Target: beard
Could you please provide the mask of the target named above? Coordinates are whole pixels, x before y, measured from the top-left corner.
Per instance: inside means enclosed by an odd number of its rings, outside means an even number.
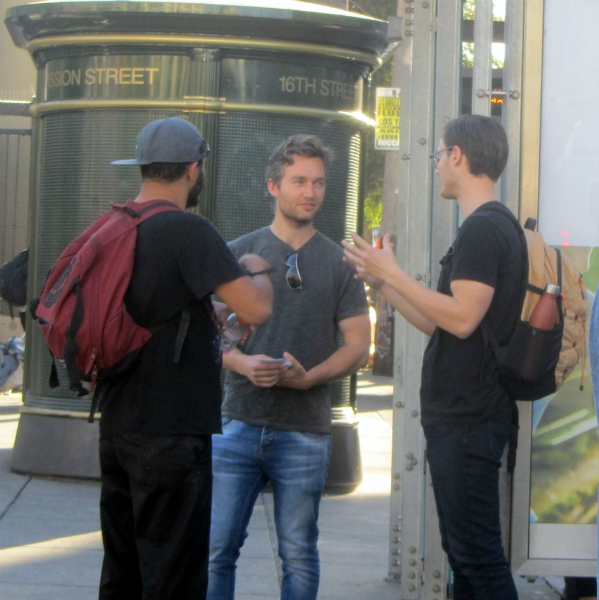
[[[312,215],[308,216],[301,216],[292,212],[287,210],[279,205],[279,209],[282,215],[289,221],[294,222],[297,226],[302,227],[310,224],[313,222],[320,211],[321,207],[318,208]]]
[[[186,204],[186,208],[190,208],[198,206],[199,202],[199,197],[204,188],[204,173],[200,171],[197,179],[195,183],[188,193]]]

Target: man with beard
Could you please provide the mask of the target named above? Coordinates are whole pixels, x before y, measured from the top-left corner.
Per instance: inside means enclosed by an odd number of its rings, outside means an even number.
[[[313,135],[294,135],[276,148],[267,168],[267,187],[275,202],[275,215],[272,224],[229,243],[237,257],[256,252],[272,265],[274,294],[272,315],[268,322],[255,328],[248,340],[222,357],[227,371],[223,409],[223,435],[213,437],[214,498],[212,516],[208,599],[213,600],[234,600],[235,564],[247,534],[247,527],[257,496],[269,481],[273,490],[278,547],[283,571],[281,598],[285,600],[315,600],[319,586],[318,525],[319,505],[328,469],[331,440],[331,419],[329,383],[355,372],[367,363],[370,343],[370,321],[363,283],[354,279],[352,271],[342,260],[342,249],[315,229],[314,220],[323,203],[331,152]],[[343,334],[343,344],[336,346],[337,332]]]
[[[138,226],[133,274],[124,300],[133,319],[154,333],[129,370],[98,385],[97,391],[100,409],[100,460],[102,484],[100,510],[104,555],[99,594],[100,600],[173,600],[206,598],[211,495],[211,435],[221,431],[220,342],[211,296],[214,292],[244,320],[254,324],[263,323],[271,314],[272,292],[268,263],[258,256],[245,256],[238,262],[214,227],[207,220],[183,209],[196,205],[202,189],[209,147],[195,126],[179,118],[157,120],[143,128],[137,140],[137,158],[112,164],[141,165],[142,184],[136,200],[140,207],[157,200],[171,202],[180,209],[153,214]],[[184,314],[190,317],[186,328]],[[175,349],[181,353],[175,362]]]

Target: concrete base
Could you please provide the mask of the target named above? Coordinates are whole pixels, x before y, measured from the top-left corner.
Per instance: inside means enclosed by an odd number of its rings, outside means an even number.
[[[28,412],[22,412],[20,418],[13,451],[11,469],[18,473],[47,476],[92,479],[100,479],[100,472],[98,450],[99,430],[97,421],[92,424],[87,422],[87,414],[80,418],[70,416],[39,414]]]
[[[325,485],[325,491],[333,493],[348,493],[354,490],[362,481],[362,470],[359,435],[358,430],[358,422],[354,420],[350,421],[332,421],[332,441],[331,456],[327,478]]]
[[[59,414],[52,415],[25,411],[21,413],[13,451],[11,468],[14,472],[33,475],[91,479],[100,479],[100,472],[98,450],[99,431],[98,422],[88,423],[84,414],[81,418]],[[334,420],[332,424],[332,443],[331,458],[325,487],[328,492],[337,493],[350,493],[362,482],[362,471],[358,425],[358,421],[338,421]]]

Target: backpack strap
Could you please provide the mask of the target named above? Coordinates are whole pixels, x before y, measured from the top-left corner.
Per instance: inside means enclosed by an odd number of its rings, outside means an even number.
[[[124,204],[118,204],[111,201],[111,207],[116,210],[125,212],[134,219],[139,220],[136,224],[140,223],[147,218],[157,213],[171,210],[176,211],[183,211],[180,207],[173,202],[168,200],[157,199],[139,203],[131,200]]]
[[[534,232],[536,230],[537,224],[537,220],[531,217],[528,217],[526,221],[524,227],[524,228]]]
[[[512,399],[511,406],[512,404],[512,419],[510,429],[510,434],[508,439],[506,463],[508,473],[513,474],[515,470],[518,443],[519,421],[519,410],[516,402]]]
[[[60,385],[60,383],[54,355],[49,351],[52,361],[51,369],[50,373],[49,382],[49,386],[52,390]]]
[[[175,348],[174,363],[179,365],[182,348],[186,337],[190,322],[191,314],[189,307],[182,310],[179,328],[175,344]]]
[[[81,397],[89,394],[89,390],[82,385],[81,377],[76,364],[75,356],[79,351],[79,346],[75,338],[83,321],[84,309],[79,282],[77,279],[71,289],[76,295],[76,301],[71,322],[66,332],[64,351],[64,359],[69,379],[70,389],[77,392],[77,396]]]
[[[561,251],[555,247],[557,263],[556,261],[557,275],[557,280],[558,278],[557,284],[560,289],[560,293],[563,293],[563,283],[562,262],[562,258]]]
[[[171,210],[183,210],[171,201],[158,199],[139,204],[129,200],[125,205],[112,204],[114,208],[119,208],[125,211],[133,218],[138,220],[138,225],[146,219],[156,213]],[[175,344],[174,363],[179,365],[183,345],[186,338],[189,327],[191,316],[191,310],[187,307],[182,310],[180,322]],[[160,325],[154,332],[160,329]]]
[[[188,331],[190,321],[191,313],[189,308],[185,308],[182,312],[179,328],[175,344],[175,350],[174,363],[179,365],[182,348]],[[87,421],[92,424],[95,419],[95,414],[100,403],[100,393],[96,390],[94,390],[90,410]],[[148,329],[153,335],[161,329],[165,325],[163,324],[153,328]],[[56,373],[56,368],[53,361],[53,372]],[[56,379],[56,385],[58,385],[58,379]]]
[[[501,213],[507,217],[515,227],[521,242],[522,254],[521,294],[519,306],[522,307],[529,286],[528,279],[529,270],[528,255],[528,246],[523,229],[518,220],[508,208],[499,202],[492,202],[487,204],[483,212],[488,210]],[[499,358],[500,346],[485,314],[480,324],[483,337],[485,343],[490,345],[498,362]],[[536,226],[536,219],[529,218],[526,223],[526,227],[533,230]]]

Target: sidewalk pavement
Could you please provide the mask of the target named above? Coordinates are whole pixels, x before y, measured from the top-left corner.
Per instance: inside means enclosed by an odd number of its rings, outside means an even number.
[[[77,481],[23,476],[10,472],[11,454],[18,422],[21,397],[16,394],[0,394],[0,600],[91,600],[96,598],[103,552],[98,517],[99,486],[97,482]],[[353,493],[342,495],[326,495],[321,503],[320,526],[321,582],[318,600],[400,600],[400,584],[387,581],[389,504],[392,435],[391,382],[389,378],[373,377],[366,371],[360,376],[358,393],[359,429],[362,456],[363,482]],[[250,524],[250,532],[238,564],[236,600],[278,600],[280,591],[280,566],[276,551],[272,497],[264,492],[257,502]],[[516,577],[520,600],[559,600],[563,582],[562,578],[539,579],[531,583],[520,577]]]

